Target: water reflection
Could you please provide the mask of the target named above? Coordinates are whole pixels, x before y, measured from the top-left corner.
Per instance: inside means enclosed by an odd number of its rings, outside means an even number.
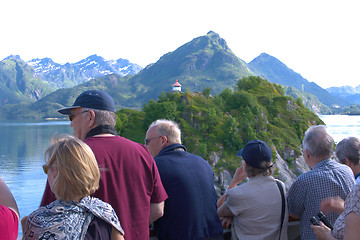
[[[51,139],[54,134],[58,134],[65,133],[72,134],[72,130],[69,125],[68,121],[27,122],[5,121],[0,121],[0,130],[1,134],[0,145],[0,175],[9,187],[17,202],[21,217],[29,214],[39,206],[46,182],[46,176],[43,172],[42,167],[44,160],[43,158],[45,150],[48,146]]]

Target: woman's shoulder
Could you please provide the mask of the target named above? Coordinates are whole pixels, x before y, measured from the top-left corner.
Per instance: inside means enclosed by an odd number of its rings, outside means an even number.
[[[110,224],[120,232],[124,235],[124,232],[122,228],[119,220],[114,209],[113,209],[111,205],[97,198],[93,197],[86,197],[82,199],[80,203],[81,203],[92,212],[94,216],[99,218]]]

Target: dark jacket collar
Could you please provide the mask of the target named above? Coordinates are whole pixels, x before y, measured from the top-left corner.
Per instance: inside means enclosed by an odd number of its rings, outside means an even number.
[[[163,148],[159,153],[158,156],[167,152],[174,151],[176,151],[178,149],[183,149],[179,151],[187,151],[186,147],[184,145],[177,143],[174,144],[172,144]]]

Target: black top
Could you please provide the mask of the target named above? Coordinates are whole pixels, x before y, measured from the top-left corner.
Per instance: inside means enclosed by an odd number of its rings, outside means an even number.
[[[94,217],[90,224],[88,228],[88,230],[85,236],[85,240],[109,240],[111,239],[112,231],[112,225],[99,218],[95,216]]]

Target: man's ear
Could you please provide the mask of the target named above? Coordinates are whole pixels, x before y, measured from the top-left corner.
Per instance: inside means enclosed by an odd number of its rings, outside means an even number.
[[[161,136],[161,146],[163,147],[167,146],[168,142],[168,138],[165,136]]]
[[[89,114],[88,112],[89,116],[88,115],[89,119],[89,126],[90,124],[92,128],[95,124],[95,112],[93,110],[89,110]]]
[[[309,152],[306,148],[304,151],[305,156],[308,158],[310,157]]]
[[[350,167],[350,166],[354,164],[347,158],[344,159],[344,164]]]

